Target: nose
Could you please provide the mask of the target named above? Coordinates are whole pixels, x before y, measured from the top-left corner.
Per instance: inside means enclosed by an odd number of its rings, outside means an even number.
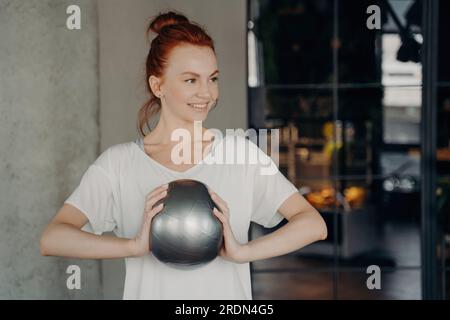
[[[212,97],[211,89],[207,82],[202,82],[198,89],[197,96],[203,99],[207,99],[211,101]]]

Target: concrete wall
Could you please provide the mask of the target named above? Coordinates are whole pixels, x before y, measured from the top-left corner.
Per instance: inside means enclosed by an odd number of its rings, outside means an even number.
[[[99,153],[98,92],[98,52],[97,7],[95,1],[87,0],[70,1],[66,0],[0,0],[0,189],[0,299],[88,299],[102,297],[100,262],[57,258],[41,257],[39,251],[39,239],[41,232],[79,182],[82,174]],[[66,7],[75,2],[81,6],[82,30],[70,31],[66,28]],[[66,286],[66,269],[71,263],[81,267],[81,290],[68,290]]]
[[[150,46],[145,34],[150,17],[169,9],[174,9],[183,13],[191,19],[205,26],[215,42],[220,73],[220,101],[216,109],[209,114],[205,126],[222,129],[229,128],[247,128],[246,90],[246,2],[241,0],[192,0],[162,1],[132,0],[128,1],[116,0],[99,0],[100,67],[100,96],[101,150],[117,143],[133,140],[139,135],[136,129],[136,118],[139,107],[146,99],[145,84],[145,60]],[[124,261],[104,260],[103,265],[103,278],[105,298],[116,299],[122,296],[124,276]]]
[[[176,1],[120,0],[0,0],[0,151],[0,299],[121,299],[123,289],[124,267],[123,260],[88,261],[40,256],[38,240],[44,228],[79,182],[83,173],[99,154],[109,146],[137,138],[136,117],[139,107],[145,100],[145,60],[149,46],[145,33],[149,17],[170,8],[183,12],[191,19],[204,25],[215,40],[221,74],[220,84],[221,98],[219,105],[210,115],[206,126],[220,128],[245,128],[247,122],[245,64],[245,0],[180,0]],[[77,3],[81,8],[82,29],[70,31],[66,27],[66,7]],[[66,269],[71,263],[81,267],[82,290],[68,290]]]

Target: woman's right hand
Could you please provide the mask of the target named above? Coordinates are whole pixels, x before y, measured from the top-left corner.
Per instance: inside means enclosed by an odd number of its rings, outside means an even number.
[[[163,207],[163,203],[162,203],[155,207],[154,206],[158,201],[166,196],[167,192],[168,184],[165,184],[155,189],[149,193],[146,197],[144,208],[144,217],[140,232],[132,241],[132,252],[135,257],[139,257],[147,254],[150,252],[151,248],[150,242],[151,240],[150,232],[151,228],[151,224],[153,217],[161,211]]]

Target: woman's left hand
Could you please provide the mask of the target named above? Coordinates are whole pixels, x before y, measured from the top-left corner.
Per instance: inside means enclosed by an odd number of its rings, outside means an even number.
[[[229,219],[229,209],[227,203],[215,193],[210,190],[209,191],[212,199],[217,206],[214,209],[214,213],[218,219],[222,222],[223,230],[224,242],[219,254],[221,257],[227,260],[238,263],[243,263],[248,262],[248,247],[239,243],[235,238],[230,226]]]

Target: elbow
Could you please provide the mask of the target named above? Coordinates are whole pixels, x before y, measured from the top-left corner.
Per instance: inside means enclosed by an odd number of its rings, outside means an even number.
[[[39,246],[41,256],[47,256],[49,255],[48,252],[46,245],[46,241],[44,237],[45,236],[41,236]]]
[[[318,241],[325,240],[327,239],[328,235],[328,229],[325,221],[319,212],[316,211],[316,215],[318,218],[317,231],[318,229]]]
[[[49,241],[48,238],[48,234],[47,230],[45,231],[44,231],[40,238],[39,244],[39,248],[41,256],[50,256],[49,249],[49,244],[48,246]]]
[[[322,240],[326,240],[328,236],[328,231],[327,226],[324,220],[323,219],[322,217],[321,220],[321,225],[320,230],[321,230],[319,239]]]
[[[328,236],[328,233],[327,226],[324,224],[325,225],[322,231],[320,238],[320,240],[326,240]]]
[[[313,209],[312,211],[308,212],[310,218],[308,221],[308,227],[307,229],[311,231],[310,235],[313,242],[317,241],[326,240],[328,236],[328,229],[325,221],[317,210]],[[300,213],[298,216],[300,217]]]

